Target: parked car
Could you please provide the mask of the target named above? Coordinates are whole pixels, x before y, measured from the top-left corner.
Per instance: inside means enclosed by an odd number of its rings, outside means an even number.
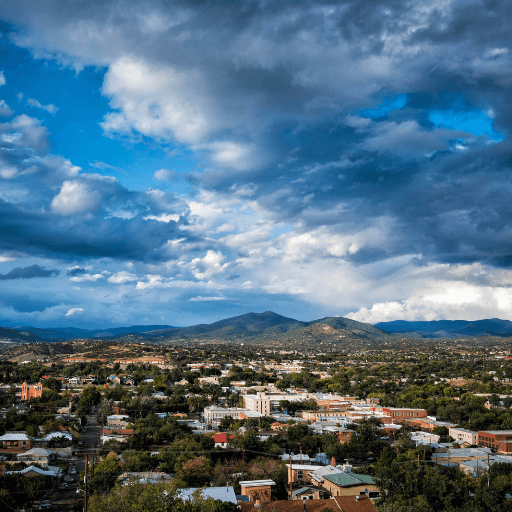
[[[60,484],[59,489],[67,489],[68,487],[68,483],[66,482],[64,482]]]
[[[70,471],[71,476],[72,475],[76,474],[76,468],[74,467],[72,467]]]
[[[39,509],[42,510],[46,510],[51,509],[51,502],[48,500],[42,500],[39,505]]]

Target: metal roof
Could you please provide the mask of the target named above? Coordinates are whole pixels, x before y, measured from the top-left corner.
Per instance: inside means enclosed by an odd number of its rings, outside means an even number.
[[[336,485],[340,487],[346,487],[355,485],[368,484],[375,484],[375,483],[372,477],[368,475],[341,472],[341,473],[330,475],[326,475],[323,477]]]
[[[228,486],[226,487],[209,487],[201,489],[202,488],[193,488],[181,489],[179,492],[179,496],[181,499],[191,501],[193,493],[199,490],[201,495],[204,499],[211,498],[215,500],[220,500],[223,502],[229,502],[237,505],[237,499],[233,487]]]

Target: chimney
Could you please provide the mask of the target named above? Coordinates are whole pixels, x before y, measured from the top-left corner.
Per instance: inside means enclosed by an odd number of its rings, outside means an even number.
[[[334,455],[331,460],[331,466],[336,467],[336,461]]]

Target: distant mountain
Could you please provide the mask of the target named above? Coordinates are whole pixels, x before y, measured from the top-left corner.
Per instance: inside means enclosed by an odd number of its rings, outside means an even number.
[[[487,335],[506,337],[512,337],[512,322],[507,320],[493,319],[485,319],[487,320],[469,321],[458,320],[422,321],[417,321],[411,322],[400,320],[388,322],[379,322],[374,326],[386,332],[393,334],[416,333],[427,338],[456,337],[469,337]]]
[[[25,326],[12,328],[12,330],[30,333],[43,340],[60,340],[86,338],[105,338],[114,337],[131,334],[139,334],[158,329],[169,329],[173,327],[165,325],[137,325],[135,326],[91,330],[71,327],[61,328],[50,328],[46,329],[29,326]]]
[[[188,337],[205,335],[206,334],[220,337],[224,334],[244,336],[253,336],[258,335],[266,331],[270,334],[273,330],[283,333],[309,324],[279,315],[269,311],[263,313],[250,313],[218,321],[211,324],[200,324],[195,326],[180,328],[171,328],[155,330],[144,334],[155,336],[165,336]]]
[[[385,337],[389,335],[371,325],[340,317],[328,317],[308,322],[282,316],[270,311],[260,313],[250,313],[218,321],[211,324],[202,324],[186,327],[174,327],[163,325],[136,326],[91,330],[76,328],[50,328],[46,329],[27,326],[16,328],[21,331],[27,332],[47,341],[52,341],[85,338],[110,338],[134,335],[148,338],[167,339],[199,338],[248,340],[263,339],[273,339],[277,341],[283,336],[290,340],[294,335],[299,339],[321,339],[333,337],[333,339],[347,338],[362,339]]]
[[[22,330],[12,329],[0,327],[0,343],[32,343],[42,341],[39,337],[31,333]]]

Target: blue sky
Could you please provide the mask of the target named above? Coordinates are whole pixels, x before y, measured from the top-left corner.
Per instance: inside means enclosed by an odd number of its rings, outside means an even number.
[[[512,8],[506,2],[485,4],[475,0],[421,1],[379,0],[370,4],[354,0],[306,2],[239,2],[137,1],[71,2],[15,0],[0,5],[0,325],[107,327],[134,324],[190,325],[250,312],[272,311],[303,320],[340,314],[361,321],[512,318],[511,88],[512,83],[511,38]]]

